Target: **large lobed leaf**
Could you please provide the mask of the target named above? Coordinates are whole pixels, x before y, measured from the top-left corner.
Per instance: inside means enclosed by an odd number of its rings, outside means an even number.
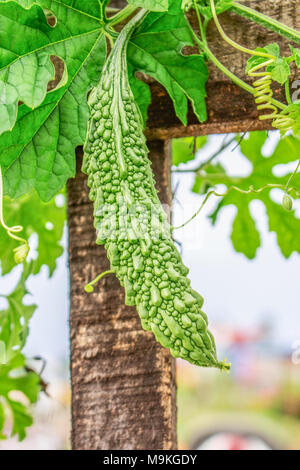
[[[88,7],[83,5],[84,2],[68,2],[45,0],[40,0],[37,3],[54,14],[58,23],[52,28],[42,23],[35,24],[38,34],[38,40],[25,41],[21,32],[23,23],[32,27],[33,10],[41,16],[45,14],[40,6],[33,5],[28,11],[18,6],[18,15],[14,15],[14,10],[6,8],[13,3],[0,2],[0,18],[2,22],[4,13],[17,32],[13,43],[5,43],[9,53],[5,55],[2,63],[7,67],[13,61],[12,50],[20,58],[34,54],[37,50],[46,54],[57,56],[64,60],[67,71],[67,80],[64,85],[48,94],[42,104],[33,110],[25,104],[19,106],[17,123],[11,132],[5,132],[0,138],[0,163],[4,171],[5,193],[14,198],[28,192],[34,187],[43,200],[48,201],[62,188],[68,178],[75,175],[75,159],[74,150],[76,146],[83,144],[85,137],[87,120],[89,112],[86,97],[89,90],[98,81],[106,55],[106,46],[102,28],[98,18],[91,15],[96,13],[96,1]],[[5,22],[2,34],[11,40],[10,30]],[[29,79],[33,80],[32,72],[29,72]],[[47,34],[42,32],[42,28],[47,28]],[[45,78],[44,85],[47,86],[48,79]],[[22,91],[23,87],[20,83],[18,89]],[[28,6],[34,2],[26,2]]]
[[[230,205],[236,206],[237,210],[233,224],[231,238],[235,250],[244,254],[250,259],[254,258],[258,248],[261,244],[259,233],[249,209],[252,200],[261,200],[265,206],[268,219],[269,230],[276,233],[278,245],[283,255],[287,258],[294,252],[300,253],[300,237],[296,234],[300,234],[300,220],[295,216],[295,211],[287,212],[282,206],[274,201],[271,196],[272,190],[268,188],[258,194],[243,195],[235,191],[231,191],[221,199],[216,208],[210,216],[212,223],[215,223],[223,207]],[[246,177],[230,177],[220,163],[212,164],[196,175],[193,191],[202,194],[219,185],[223,185],[228,189],[234,185],[246,191],[252,186],[257,190],[268,183],[285,186],[289,178],[290,174],[283,176],[275,176],[273,170],[275,166],[298,161],[300,153],[300,140],[292,136],[286,136],[280,140],[272,155],[268,157],[263,156],[262,150],[267,138],[267,132],[251,132],[248,138],[241,141],[241,151],[252,165],[252,173]],[[298,173],[294,178],[291,185],[300,191],[300,174]],[[291,194],[296,198],[296,192]]]

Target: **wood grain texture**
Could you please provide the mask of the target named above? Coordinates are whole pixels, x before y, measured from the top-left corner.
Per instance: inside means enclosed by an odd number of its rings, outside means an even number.
[[[81,155],[78,151],[78,169],[76,178],[68,183],[69,260],[71,283],[71,309],[70,314],[71,346],[72,406],[72,446],[73,450],[84,449],[176,449],[176,403],[175,362],[170,353],[156,342],[152,333],[142,330],[136,308],[124,306],[124,291],[116,277],[110,275],[103,279],[93,294],[86,295],[83,289],[85,284],[109,266],[104,248],[95,244],[96,235],[93,226],[92,205],[88,198],[88,190],[85,176],[80,171]],[[170,206],[171,201],[170,180],[170,159],[161,140],[150,143],[150,157],[152,161],[161,201]]]

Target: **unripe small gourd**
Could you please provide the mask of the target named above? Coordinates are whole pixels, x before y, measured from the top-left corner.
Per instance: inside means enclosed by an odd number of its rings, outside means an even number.
[[[287,194],[284,194],[282,202],[283,208],[288,211],[291,211],[293,208],[293,201],[291,197]]]
[[[91,199],[94,203],[94,221],[97,232],[97,244],[104,244],[111,267],[125,290],[127,305],[136,305],[144,329],[152,331],[159,342],[165,347],[169,349],[174,357],[180,357],[200,366],[228,369],[230,365],[218,362],[214,340],[207,328],[207,317],[202,310],[203,298],[191,288],[190,283],[186,276],[189,271],[183,264],[179,253],[172,241],[167,217],[159,201],[155,187],[143,131],[142,119],[129,85],[126,58],[127,43],[134,29],[145,14],[142,10],[122,30],[105,65],[99,85],[93,89],[89,96],[90,116],[84,151],[83,171],[87,173]]]

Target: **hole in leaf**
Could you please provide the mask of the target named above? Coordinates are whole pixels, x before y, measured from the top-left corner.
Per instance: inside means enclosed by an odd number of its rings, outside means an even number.
[[[51,229],[52,231],[54,227],[53,223],[52,223],[48,221],[49,222],[46,222],[45,226],[47,230],[51,231]]]
[[[57,19],[53,12],[47,9],[44,9],[44,13],[46,18],[47,23],[52,27],[55,27],[57,23]]]
[[[65,85],[67,81],[68,77],[67,70],[65,63],[61,58],[57,56],[52,55],[51,54],[50,59],[54,66],[55,70],[55,75],[54,79],[49,82],[47,87],[47,91],[52,91],[57,89]]]
[[[58,208],[61,208],[65,206],[66,202],[65,196],[62,194],[60,194],[55,197],[55,203]]]

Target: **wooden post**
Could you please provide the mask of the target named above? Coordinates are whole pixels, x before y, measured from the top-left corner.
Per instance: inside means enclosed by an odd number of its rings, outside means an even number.
[[[85,176],[80,172],[81,156],[77,155],[78,167],[76,178],[68,183],[69,258],[71,285],[71,308],[70,317],[71,339],[72,415],[72,448],[89,450],[118,449],[176,449],[176,403],[175,362],[170,353],[156,342],[152,333],[142,330],[136,308],[124,306],[124,291],[116,277],[110,275],[103,279],[97,292],[87,295],[83,289],[85,284],[99,273],[109,268],[104,248],[95,244],[95,231],[93,227],[92,206],[88,198],[88,189]],[[171,205],[170,170],[170,160],[163,141],[154,141],[148,144],[161,202]]]

